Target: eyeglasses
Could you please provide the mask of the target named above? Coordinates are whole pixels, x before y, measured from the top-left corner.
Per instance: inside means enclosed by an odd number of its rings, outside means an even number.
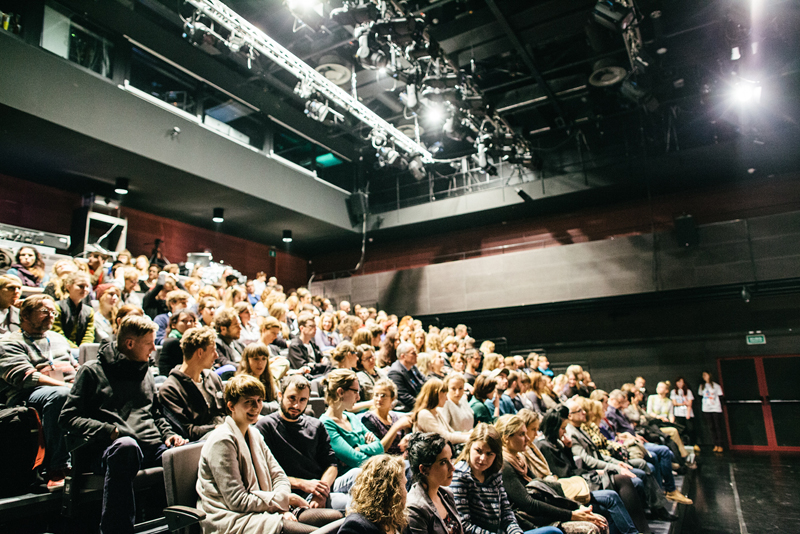
[[[569,413],[570,415],[575,414],[581,413],[585,413],[585,410],[583,409],[577,409],[579,410],[571,411]]]
[[[351,391],[356,393],[360,393],[360,390],[356,388],[348,388],[348,391]]]
[[[46,309],[47,308],[43,308],[39,310],[39,312],[41,315],[45,315],[56,316],[57,314],[58,313],[54,310]]]

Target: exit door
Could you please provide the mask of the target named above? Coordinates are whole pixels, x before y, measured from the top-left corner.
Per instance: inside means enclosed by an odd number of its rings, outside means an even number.
[[[725,416],[731,450],[774,451],[800,451],[800,356],[796,355],[729,358],[718,360],[720,383],[725,394]]]

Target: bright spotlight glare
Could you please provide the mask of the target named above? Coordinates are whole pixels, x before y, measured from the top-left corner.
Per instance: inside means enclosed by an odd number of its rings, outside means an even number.
[[[437,105],[432,105],[427,108],[425,115],[426,121],[432,124],[439,124],[443,123],[446,117],[445,111],[443,106]]]
[[[743,104],[751,102],[760,103],[762,91],[762,87],[753,83],[739,82],[734,85],[732,92],[732,96],[735,101]]]
[[[733,47],[731,51],[731,60],[737,60],[741,58],[740,50],[739,47]]]
[[[309,10],[314,7],[318,2],[314,0],[288,0],[287,4],[290,10],[295,11],[305,11]]]

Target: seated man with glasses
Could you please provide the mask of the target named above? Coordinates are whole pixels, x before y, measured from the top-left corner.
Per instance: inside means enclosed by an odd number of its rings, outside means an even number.
[[[0,342],[0,397],[6,405],[20,405],[24,403],[36,409],[42,420],[45,443],[45,464],[48,490],[52,491],[63,487],[65,472],[69,466],[69,456],[64,436],[58,425],[59,415],[71,389],[66,385],[74,380],[77,364],[71,355],[69,342],[65,337],[51,330],[56,316],[55,303],[51,297],[39,294],[27,298],[20,307],[20,330],[4,336]]]

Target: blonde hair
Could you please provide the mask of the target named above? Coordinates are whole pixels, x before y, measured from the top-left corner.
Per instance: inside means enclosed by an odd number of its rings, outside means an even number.
[[[498,418],[498,420],[494,423],[495,427],[499,433],[504,446],[507,446],[509,438],[520,430],[527,430],[527,425],[524,419],[517,414],[505,414]]]
[[[352,499],[348,509],[348,513],[358,513],[377,526],[384,532],[402,532],[407,523],[405,479],[405,463],[402,457],[383,454],[368,459],[361,466],[361,472],[356,479],[355,483],[350,492]]]
[[[373,388],[373,398],[374,396],[374,392],[380,389],[386,390],[390,393],[392,400],[396,399],[398,394],[397,387],[395,383],[391,380],[387,378],[381,378],[374,383]]]
[[[440,352],[442,347],[441,341],[441,337],[438,333],[432,332],[426,336],[425,346],[425,350],[431,352]]]
[[[489,340],[486,340],[481,343],[479,350],[485,355],[489,354],[494,352],[495,348],[495,343]]]
[[[424,377],[428,374],[428,367],[433,359],[434,355],[429,353],[425,352],[418,354],[416,366]]]
[[[330,372],[327,377],[323,378],[322,385],[324,389],[326,402],[330,405],[338,404],[341,400],[338,391],[339,388],[346,389],[350,388],[354,383],[358,383],[358,378],[355,372],[349,369],[337,369]]]
[[[492,371],[500,367],[502,361],[504,364],[503,355],[492,353],[485,356],[483,361],[482,372]]]

